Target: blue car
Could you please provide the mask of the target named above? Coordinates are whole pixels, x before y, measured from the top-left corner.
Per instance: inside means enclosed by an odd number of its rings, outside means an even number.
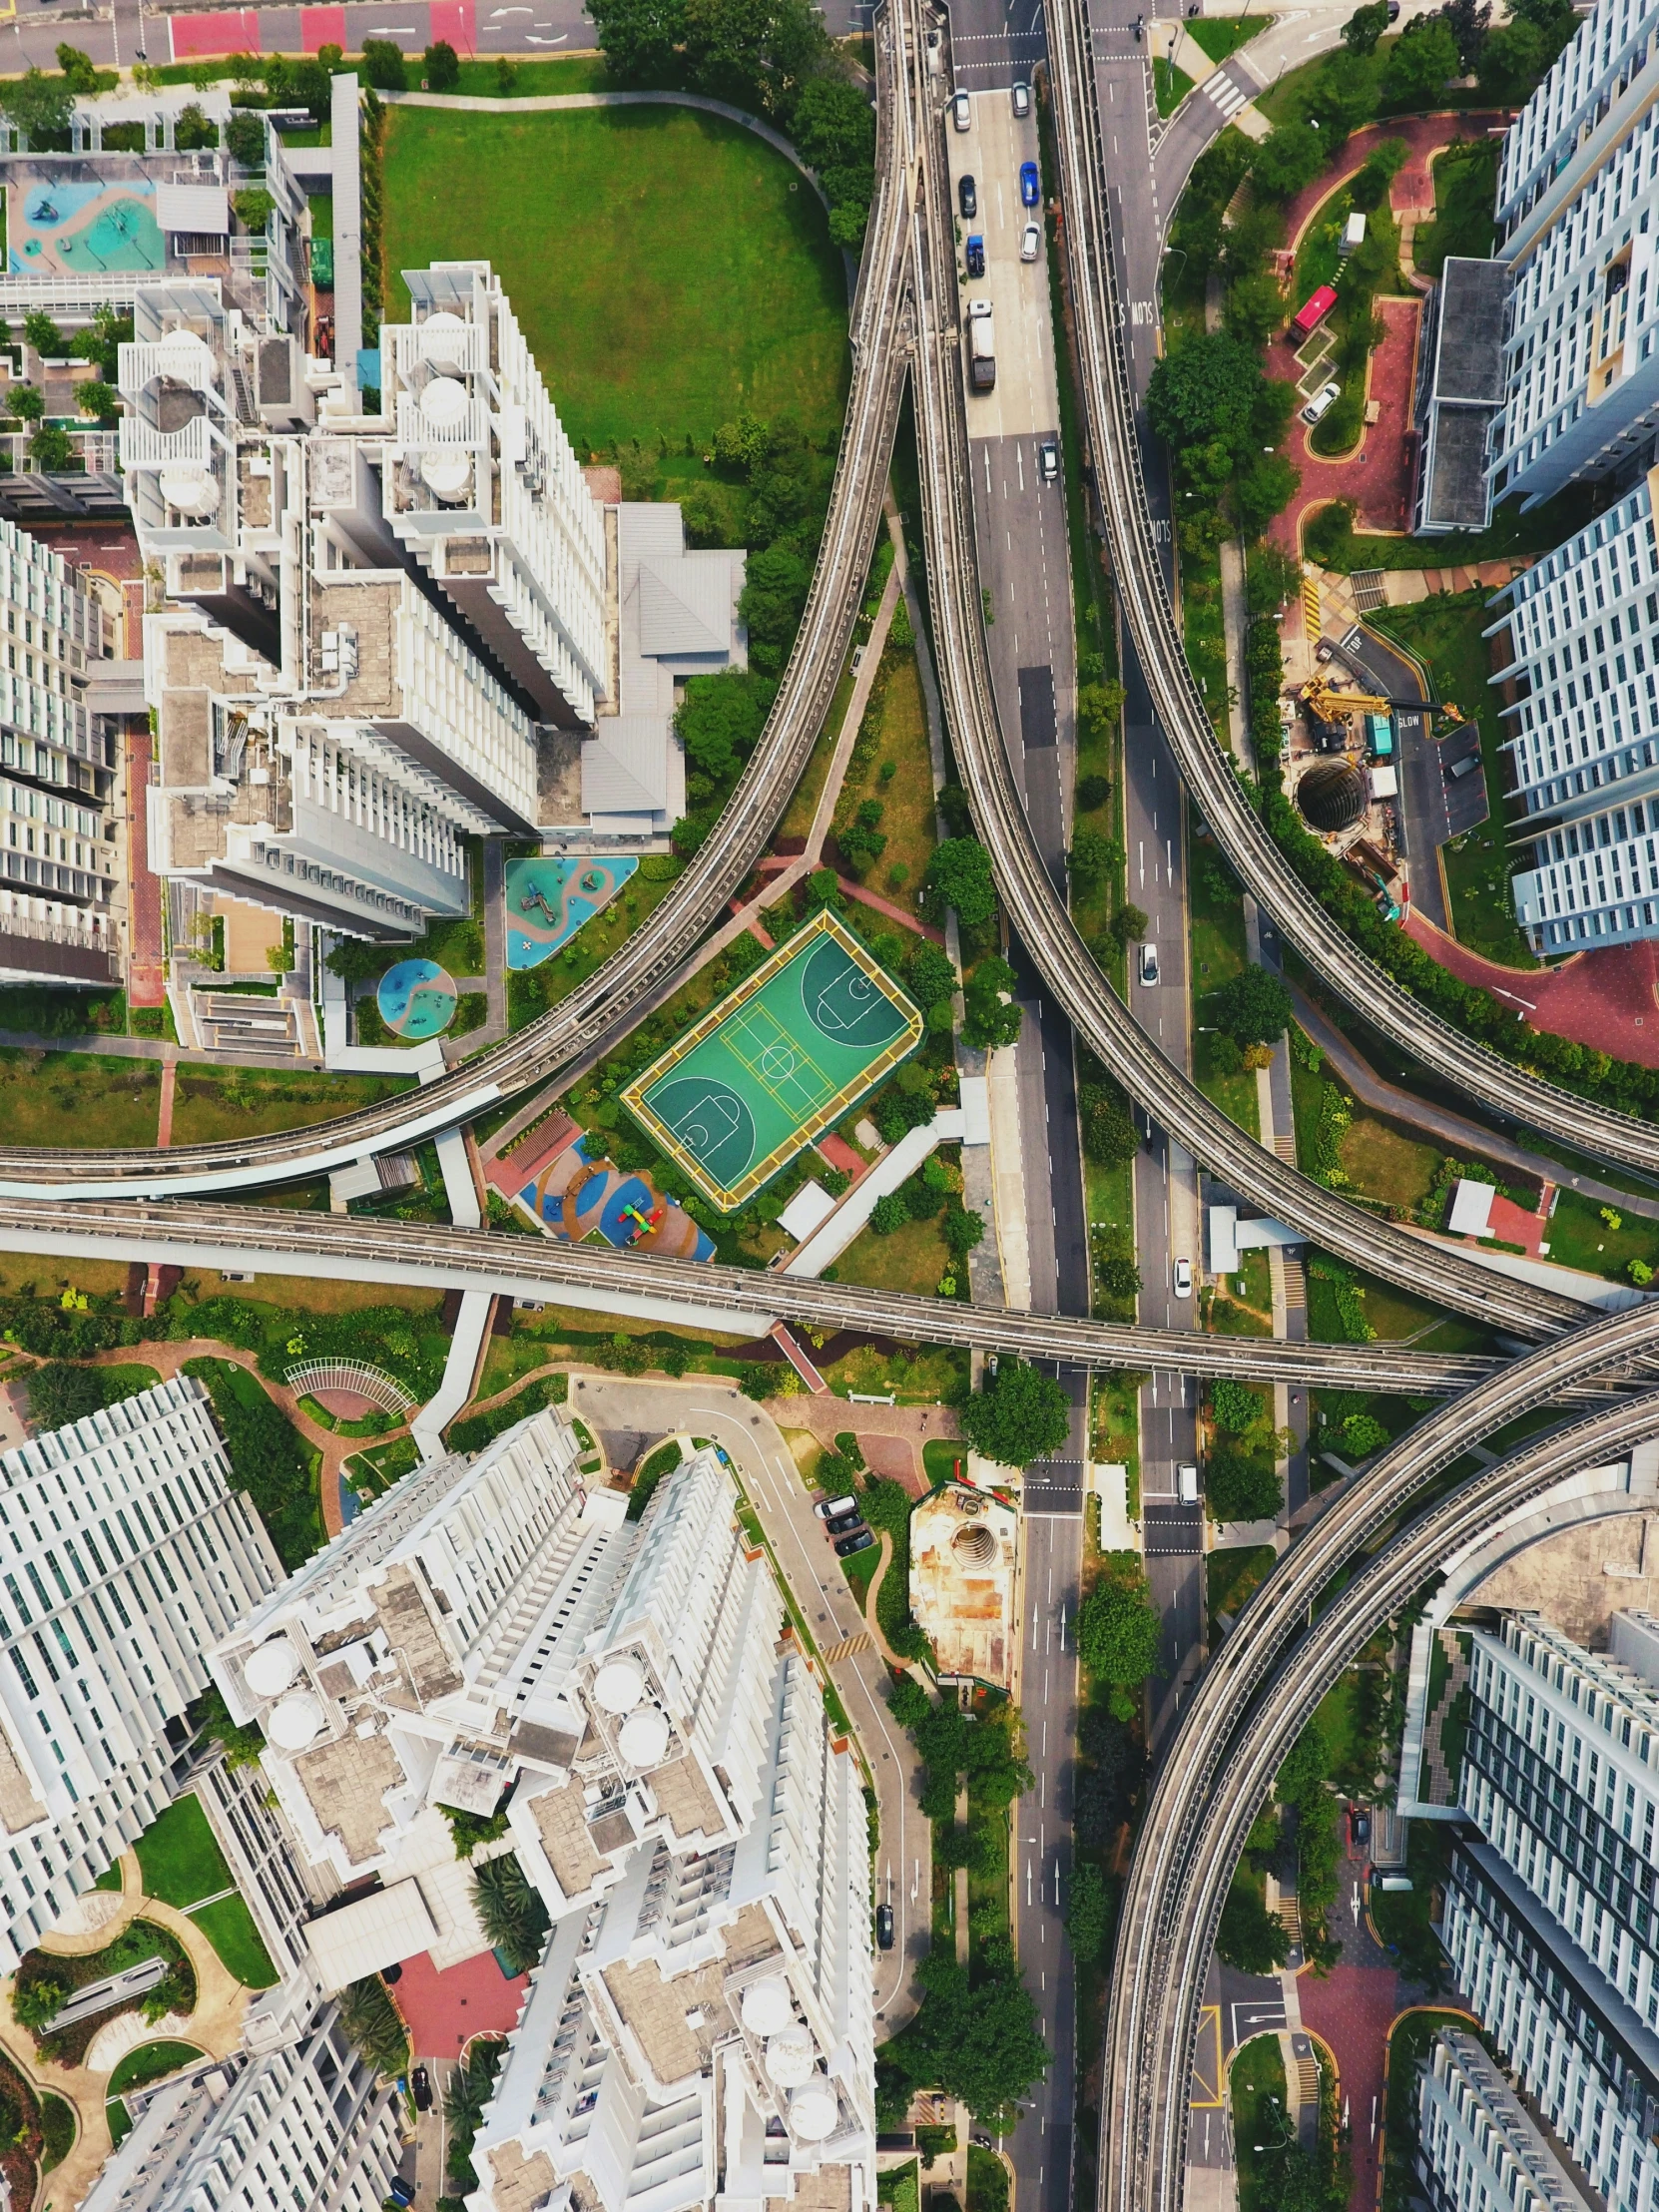
[[[1021,200],[1024,207],[1034,209],[1040,205],[1040,190],[1037,165],[1031,160],[1021,164],[1019,175]]]

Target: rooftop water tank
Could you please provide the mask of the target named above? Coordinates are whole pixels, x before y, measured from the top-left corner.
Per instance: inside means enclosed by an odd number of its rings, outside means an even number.
[[[795,2089],[808,2082],[813,2076],[815,2057],[811,2034],[804,2026],[793,2023],[770,2036],[766,2045],[765,2066],[769,2079],[780,2088]]]
[[[771,2036],[794,2020],[794,2009],[787,1982],[782,1975],[772,1975],[748,1985],[742,1994],[742,2022],[750,2032],[759,2036]]]
[[[631,1766],[643,1771],[660,1764],[669,1746],[671,1734],[669,1720],[654,1706],[641,1706],[625,1720],[618,1734],[618,1747],[623,1757]]]
[[[800,2139],[807,2142],[822,2142],[832,2133],[838,2121],[838,2104],[833,2090],[824,2077],[815,2077],[794,2092],[790,2100],[788,2117],[791,2128]]]
[[[470,403],[465,385],[450,376],[436,376],[421,391],[419,403],[422,420],[432,429],[450,429],[458,427],[466,416]]]
[[[290,1752],[301,1752],[312,1743],[323,1727],[324,1717],[321,1704],[307,1691],[295,1691],[281,1698],[270,1715],[266,1733],[279,1749]]]
[[[434,498],[447,503],[455,503],[465,499],[470,489],[472,466],[470,458],[464,450],[450,448],[425,451],[419,457],[419,474]]]
[[[263,1699],[279,1697],[293,1682],[299,1670],[298,1658],[285,1636],[279,1635],[263,1644],[252,1653],[244,1665],[244,1679],[253,1694]]]
[[[593,1694],[601,1709],[614,1716],[629,1714],[640,1703],[645,1691],[644,1671],[637,1660],[627,1654],[607,1660],[599,1669],[594,1679]]]
[[[199,516],[214,512],[219,504],[219,488],[213,474],[199,467],[188,466],[176,469],[163,469],[158,483],[164,500],[176,510],[184,515]]]

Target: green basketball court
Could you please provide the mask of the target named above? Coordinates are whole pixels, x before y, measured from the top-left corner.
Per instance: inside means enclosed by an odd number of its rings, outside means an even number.
[[[623,1102],[665,1154],[680,1165],[722,1212],[739,1208],[806,1146],[814,1142],[915,1048],[924,1026],[915,1008],[844,926],[827,911],[816,915],[622,1093]]]

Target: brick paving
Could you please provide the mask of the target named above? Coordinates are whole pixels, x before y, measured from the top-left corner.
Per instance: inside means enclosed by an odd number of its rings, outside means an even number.
[[[149,785],[154,742],[149,730],[134,726],[126,734],[128,794],[127,811],[129,869],[128,962],[128,996],[131,1006],[156,1007],[165,1003],[166,971],[161,880],[150,867],[148,855],[147,791]]]
[[[1659,944],[1640,942],[1585,952],[1552,969],[1524,970],[1501,966],[1464,947],[1413,910],[1404,921],[1408,933],[1436,961],[1464,981],[1485,987],[1525,1016],[1534,1027],[1647,1067],[1659,1066]]]
[[[506,1977],[491,1950],[440,1971],[426,1953],[407,1960],[391,1994],[409,2030],[414,2057],[454,2062],[469,2039],[481,2033],[505,2034],[516,2024],[528,1982],[527,1976]]]

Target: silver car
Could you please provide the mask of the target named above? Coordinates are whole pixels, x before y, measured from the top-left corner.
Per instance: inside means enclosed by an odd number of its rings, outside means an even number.
[[[1041,235],[1038,225],[1033,222],[1025,225],[1021,236],[1020,259],[1023,263],[1033,263],[1038,259],[1041,249]]]
[[[1040,480],[1045,483],[1055,483],[1059,474],[1058,450],[1056,441],[1049,439],[1041,443],[1037,450],[1037,466]]]
[[[970,127],[971,115],[969,97],[965,91],[958,91],[952,95],[950,106],[953,126],[959,132],[966,133]]]
[[[1022,81],[1012,85],[1012,106],[1015,117],[1023,119],[1029,115],[1031,106],[1030,86]]]

